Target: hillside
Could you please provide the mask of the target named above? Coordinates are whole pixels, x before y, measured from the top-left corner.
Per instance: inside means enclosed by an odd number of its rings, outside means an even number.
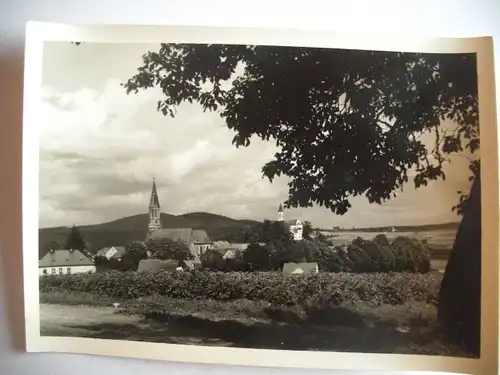
[[[80,226],[78,227],[88,244],[89,250],[94,253],[101,248],[107,246],[124,246],[135,240],[143,240],[147,234],[148,214],[139,214],[100,224]],[[250,220],[238,220],[219,215],[201,212],[197,212],[180,215],[173,215],[161,213],[162,228],[189,228],[206,230],[210,237],[215,240],[221,239],[238,242],[249,227],[258,222]],[[70,231],[71,227],[54,227],[39,229],[39,256],[42,257],[52,247],[61,247]]]

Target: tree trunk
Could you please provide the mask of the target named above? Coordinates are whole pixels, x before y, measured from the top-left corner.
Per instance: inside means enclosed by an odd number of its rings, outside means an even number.
[[[446,267],[439,294],[438,309],[438,318],[446,336],[464,346],[466,350],[479,357],[480,353],[481,295],[481,183],[479,172],[474,180],[462,220],[459,226],[451,254]]]

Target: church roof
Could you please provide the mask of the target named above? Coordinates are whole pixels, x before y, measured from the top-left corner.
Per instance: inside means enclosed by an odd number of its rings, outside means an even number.
[[[278,209],[278,212],[283,212],[283,208],[281,202]]]
[[[170,239],[174,241],[181,241],[188,245],[194,243],[203,243],[210,242],[210,239],[208,235],[205,230],[194,230],[191,228],[167,228],[165,229],[159,229],[155,230],[148,234],[147,239],[162,239],[166,238]]]
[[[297,219],[289,219],[291,220],[286,220],[285,223],[289,225],[296,225],[299,220]]]
[[[206,231],[204,230],[193,230],[192,233],[192,241],[195,243],[205,243],[210,242],[210,239]]]
[[[148,239],[162,239],[166,238],[170,239],[174,241],[181,241],[187,244],[191,243],[192,228],[169,228],[167,229],[157,229],[148,234]]]
[[[153,178],[153,183],[150,201],[149,205],[150,209],[152,207],[156,208],[157,207],[159,208],[160,206],[157,191],[155,183],[155,181]]]
[[[86,256],[78,250],[58,249],[60,250],[52,250],[47,253],[39,262],[39,267],[60,267],[83,266],[89,266],[94,265],[93,261]]]

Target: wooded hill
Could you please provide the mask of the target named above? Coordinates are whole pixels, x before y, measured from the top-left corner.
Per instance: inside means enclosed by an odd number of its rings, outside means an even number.
[[[258,222],[251,220],[238,220],[219,215],[201,212],[173,215],[161,213],[162,228],[183,228],[204,229],[213,240],[225,240],[237,242],[244,242],[246,233]],[[129,243],[136,240],[143,240],[146,236],[148,224],[148,214],[139,214],[100,224],[77,226],[80,232],[88,244],[89,252],[96,253],[100,248],[108,246],[125,246]],[[52,248],[63,247],[66,239],[71,230],[71,226],[64,227],[40,228],[39,233],[39,256],[41,257]]]

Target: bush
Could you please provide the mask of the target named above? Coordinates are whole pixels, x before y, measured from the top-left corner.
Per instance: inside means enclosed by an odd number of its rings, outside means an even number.
[[[363,248],[354,244],[352,244],[347,247],[347,253],[349,257],[353,264],[352,269],[353,272],[362,273],[369,272],[373,272],[377,271],[377,265]]]
[[[382,304],[400,304],[410,301],[423,301],[436,304],[442,276],[438,273],[421,274],[401,273],[382,273],[362,274],[340,273],[323,273],[307,277],[300,277],[279,272],[254,272],[250,273],[240,272],[205,272],[201,271],[183,272],[149,271],[140,273],[111,271],[104,273],[86,274],[52,275],[40,277],[40,292],[61,290],[93,293],[104,298],[110,297],[123,300],[155,295],[181,299],[211,299],[221,301],[244,299],[269,302],[275,305],[297,305],[311,299],[322,300],[333,300],[339,302],[363,302],[375,306]]]
[[[430,271],[430,257],[428,249],[422,242],[417,239],[407,237],[399,236],[392,242],[391,247],[394,253],[396,261],[395,271],[404,271],[426,273]]]
[[[359,237],[353,240],[353,245],[357,246],[363,249],[368,255],[371,259],[373,264],[372,265],[373,271],[378,272],[389,272],[394,270],[395,264],[395,258],[392,250],[389,245],[387,238],[383,235],[378,235],[382,237],[376,238],[372,241],[365,240]]]
[[[200,260],[202,264],[202,267],[210,270],[217,271],[222,269],[224,264],[225,263],[222,255],[218,251],[214,250],[207,250],[207,251],[201,254],[200,256]]]

